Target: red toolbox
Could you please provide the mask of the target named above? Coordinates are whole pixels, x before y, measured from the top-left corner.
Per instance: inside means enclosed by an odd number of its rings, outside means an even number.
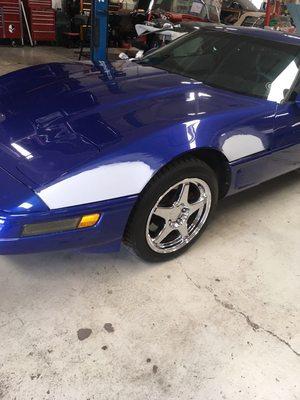
[[[22,19],[21,8],[19,0],[0,0],[0,39],[23,39],[23,34]]]
[[[4,14],[3,9],[0,5],[0,39],[3,38],[4,38]]]
[[[55,11],[52,7],[52,0],[26,0],[25,3],[27,16],[28,16],[30,30],[32,36],[32,40],[36,42],[41,41],[56,41],[56,16]]]
[[[41,10],[48,9],[52,9],[52,0],[27,0],[26,3],[27,7],[32,9]]]
[[[30,8],[28,17],[30,22],[30,28],[33,41],[56,41],[56,32],[55,25],[56,27],[55,18],[55,11],[52,9],[34,9]]]

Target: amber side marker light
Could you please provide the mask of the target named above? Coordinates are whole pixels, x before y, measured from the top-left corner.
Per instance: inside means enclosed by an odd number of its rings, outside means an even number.
[[[57,233],[66,231],[92,227],[97,224],[100,218],[100,213],[93,213],[95,214],[82,215],[84,216],[58,220],[49,222],[28,224],[24,225],[22,232],[22,236],[33,236],[52,233]]]
[[[91,227],[93,226],[99,221],[100,215],[99,213],[95,213],[95,214],[86,215],[82,216],[80,221],[78,225],[78,228],[82,228]]]

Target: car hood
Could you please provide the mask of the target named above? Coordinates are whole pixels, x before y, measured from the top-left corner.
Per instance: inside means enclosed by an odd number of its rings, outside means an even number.
[[[0,78],[0,140],[1,164],[11,173],[33,188],[46,184],[86,162],[110,151],[115,147],[126,145],[128,141],[135,140],[142,135],[146,135],[180,121],[191,121],[200,115],[204,117],[258,105],[260,100],[250,98],[211,88],[187,78],[150,67],[146,67],[130,62],[119,62],[112,68],[105,65],[100,70],[88,64],[74,63],[54,63],[32,67],[8,74]]]

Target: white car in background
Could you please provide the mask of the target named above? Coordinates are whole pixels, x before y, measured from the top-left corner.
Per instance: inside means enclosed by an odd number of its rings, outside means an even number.
[[[274,22],[271,27],[264,27],[265,21],[265,12],[247,12],[243,14],[234,25],[237,26],[252,27],[266,29],[270,29],[285,32],[289,34],[293,34],[297,31],[295,27],[290,16],[286,16],[282,15],[281,16],[273,17]]]
[[[236,26],[256,27],[262,28],[264,27],[265,13],[266,12],[247,12],[243,14],[242,14],[238,20],[238,21],[233,24]]]

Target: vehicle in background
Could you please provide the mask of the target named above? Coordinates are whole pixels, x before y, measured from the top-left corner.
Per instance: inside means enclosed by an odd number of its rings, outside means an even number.
[[[219,22],[219,13],[217,9],[214,5],[210,4],[206,4],[206,2],[202,0],[184,0],[180,1],[174,0],[154,0],[153,6],[151,2],[147,13],[150,15],[149,21],[152,16],[160,17],[164,20],[167,20],[173,23],[179,23],[183,21],[213,22]]]
[[[290,16],[288,15],[283,15],[275,16],[271,19],[269,27],[265,27],[265,18],[266,14],[263,12],[247,12],[242,14],[238,21],[233,26],[240,26],[251,27],[274,30],[289,33],[295,33],[296,29]]]
[[[148,20],[141,24],[135,24],[137,34],[137,38],[133,41],[133,45],[144,52],[157,48],[169,43],[183,35],[208,24],[212,24],[220,23],[220,12],[214,4],[207,5],[204,0],[199,0],[195,1],[189,0],[184,2],[163,0],[156,0],[148,11]]]
[[[242,14],[238,21],[234,23],[234,26],[238,26],[255,27],[264,28],[265,14],[265,12],[247,12],[243,14]]]
[[[213,5],[209,5],[203,0],[184,0],[180,1],[170,0],[140,0],[137,4],[136,9],[129,13],[125,10],[121,10],[111,15],[109,20],[110,32],[110,42],[115,47],[123,47],[124,38],[127,43],[145,51],[156,48],[177,38],[179,35],[173,33],[165,35],[161,33],[155,33],[156,31],[170,29],[174,32],[183,32],[182,25],[186,23],[201,22],[215,23],[220,21],[218,9]]]
[[[164,23],[163,27],[159,28],[152,25],[146,24],[138,24],[135,26],[138,38],[134,41],[133,40],[133,45],[144,52],[144,54],[148,52],[161,47],[184,35],[207,25],[211,25],[210,23],[204,22],[189,21],[185,21],[175,25],[169,22]]]

